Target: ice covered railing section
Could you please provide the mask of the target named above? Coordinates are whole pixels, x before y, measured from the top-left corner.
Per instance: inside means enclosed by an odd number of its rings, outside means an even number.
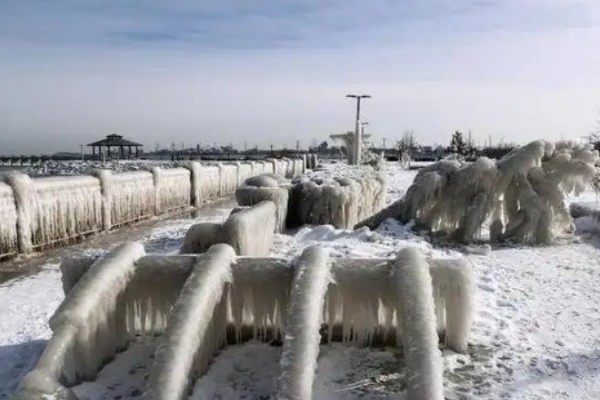
[[[339,228],[350,228],[360,221],[378,212],[385,204],[386,180],[382,173],[369,167],[351,167],[339,165],[324,169],[316,170],[293,180],[289,203],[287,226],[314,225],[322,225],[329,224]]]
[[[199,207],[206,202],[233,195],[240,182],[240,173],[253,175],[275,170],[275,165],[282,165],[284,169],[279,169],[281,176],[285,175],[289,165],[294,174],[301,173],[297,165],[303,163],[302,159],[293,160],[283,159],[242,164],[234,163],[222,163],[215,165],[188,162],[176,168],[164,169],[153,167],[147,171],[116,173],[106,170],[93,170],[90,176],[72,176],[33,178],[23,174],[16,173],[4,176],[0,192],[0,258],[74,241],[103,230],[108,230],[155,216],[186,209],[192,206]]]
[[[37,399],[44,395],[66,398],[70,387],[82,379],[93,379],[101,366],[136,335],[161,334],[160,342],[153,364],[145,395],[152,399],[174,400],[182,398],[197,377],[206,372],[211,361],[223,346],[251,339],[283,344],[278,399],[311,399],[314,374],[317,366],[320,343],[334,341],[361,346],[374,345],[403,346],[407,372],[407,399],[412,400],[443,400],[442,358],[438,346],[439,336],[447,348],[461,352],[466,351],[473,315],[473,279],[471,266],[461,259],[426,259],[419,250],[412,248],[402,250],[395,259],[332,259],[322,248],[310,247],[295,261],[275,258],[236,257],[231,246],[220,244],[199,255],[144,256],[140,245],[129,243],[103,255],[96,254],[82,255],[65,261],[61,267],[65,276],[66,299],[50,322],[54,333],[34,370],[26,377],[19,390],[21,400]]]

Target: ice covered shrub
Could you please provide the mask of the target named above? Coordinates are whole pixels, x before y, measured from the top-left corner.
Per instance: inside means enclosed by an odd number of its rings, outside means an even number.
[[[565,207],[565,195],[572,193],[577,195],[591,182],[596,174],[595,163],[598,159],[598,153],[586,145],[573,142],[560,142],[554,145],[541,139],[513,150],[497,161],[482,157],[470,164],[460,164],[455,161],[443,160],[419,171],[404,198],[356,226],[377,227],[385,218],[394,217],[405,223],[414,220],[417,226],[437,234],[444,234],[458,241],[467,243],[480,238],[481,228],[485,222],[490,222],[490,238],[495,241],[509,240],[521,243],[545,244],[550,242],[557,235],[572,231],[572,221]]]
[[[384,206],[385,188],[386,181],[382,174],[370,168],[362,168],[347,168],[343,170],[322,170],[294,179],[291,185],[287,223],[289,227],[299,226],[304,224],[317,225],[329,224],[339,228],[350,228],[359,221],[380,210]]]

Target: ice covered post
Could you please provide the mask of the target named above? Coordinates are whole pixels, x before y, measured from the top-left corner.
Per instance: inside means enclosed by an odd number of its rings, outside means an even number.
[[[351,98],[355,98],[357,102],[356,110],[355,129],[353,144],[353,155],[352,160],[349,160],[349,164],[360,165],[361,159],[361,143],[362,141],[360,129],[360,109],[361,99],[366,98],[371,98],[371,96],[363,94],[363,95],[348,94],[346,97]]]

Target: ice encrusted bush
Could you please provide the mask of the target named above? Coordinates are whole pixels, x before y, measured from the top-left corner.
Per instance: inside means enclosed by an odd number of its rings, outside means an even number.
[[[591,149],[589,145],[572,142],[559,142],[555,144],[542,140],[538,140],[513,150],[497,162],[483,156],[470,165],[451,160],[443,160],[420,170],[403,198],[379,213],[357,225],[375,227],[388,217],[394,217],[405,223],[414,220],[417,226],[437,234],[447,235],[458,241],[467,243],[480,238],[483,224],[490,221],[490,241],[508,240],[520,243],[547,244],[556,236],[573,230],[572,220],[565,204],[565,195],[570,194],[579,194],[594,180],[597,173],[595,165],[599,156],[597,151]]]

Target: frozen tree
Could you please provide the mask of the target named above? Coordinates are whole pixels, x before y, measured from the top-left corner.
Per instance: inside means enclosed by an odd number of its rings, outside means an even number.
[[[449,148],[448,147],[449,152],[454,153],[460,155],[466,155],[467,153],[468,145],[465,141],[463,135],[460,131],[456,131],[452,136],[451,142]]]
[[[413,219],[421,228],[434,232],[448,235],[461,242],[471,242],[479,237],[482,226],[487,220],[491,221],[490,238],[495,241],[509,240],[521,243],[550,243],[555,235],[573,231],[572,220],[565,206],[565,196],[570,193],[577,195],[598,176],[595,164],[598,160],[598,150],[592,150],[590,145],[571,142],[561,142],[554,144],[541,140],[514,149],[496,162],[484,157],[471,164],[462,165],[456,161],[444,160],[420,170],[405,197],[357,226],[375,227],[386,218],[394,216],[406,223]]]

